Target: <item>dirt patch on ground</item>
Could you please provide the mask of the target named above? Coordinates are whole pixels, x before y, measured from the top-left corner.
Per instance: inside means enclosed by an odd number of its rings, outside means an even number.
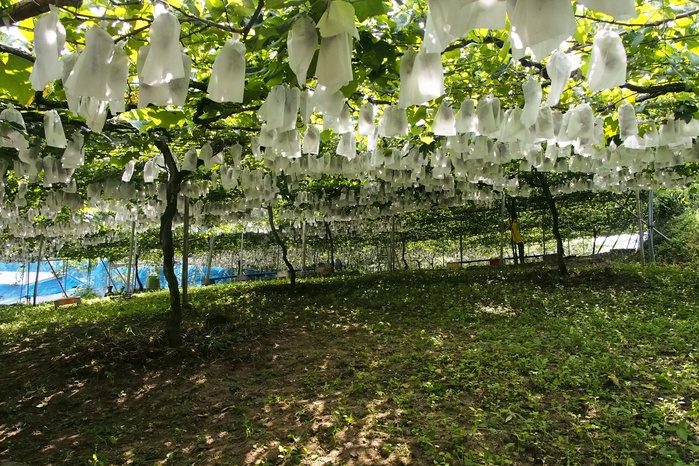
[[[210,358],[186,349],[171,353],[154,341],[140,341],[131,350],[93,340],[82,344],[76,343],[84,336],[79,328],[63,335],[49,334],[5,348],[2,357],[3,376],[0,385],[0,457],[36,464],[248,464],[400,464],[410,462],[411,452],[400,434],[381,427],[398,425],[401,413],[386,406],[386,399],[349,396],[346,392],[357,364],[354,348],[368,344],[367,335],[356,329],[328,330],[322,339],[303,329],[272,334]],[[329,390],[328,384],[337,384],[337,391]]]

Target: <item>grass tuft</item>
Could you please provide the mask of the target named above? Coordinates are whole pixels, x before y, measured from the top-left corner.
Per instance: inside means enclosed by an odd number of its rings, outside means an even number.
[[[293,290],[283,283],[242,283],[189,290],[194,308],[185,312],[184,347],[173,351],[165,346],[161,333],[168,303],[166,292],[147,293],[128,299],[95,299],[77,307],[15,306],[0,308],[0,458],[32,464],[385,464],[389,465],[562,464],[686,465],[699,463],[699,272],[684,268],[598,265],[578,268],[562,280],[549,268],[470,269],[456,273],[428,270],[306,280]]]

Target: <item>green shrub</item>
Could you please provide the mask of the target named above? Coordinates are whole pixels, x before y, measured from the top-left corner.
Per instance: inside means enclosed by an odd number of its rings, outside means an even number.
[[[667,222],[664,232],[670,239],[657,242],[656,251],[658,259],[664,262],[673,263],[682,263],[695,262],[699,260],[699,210],[690,208]],[[661,239],[657,234],[655,238]]]

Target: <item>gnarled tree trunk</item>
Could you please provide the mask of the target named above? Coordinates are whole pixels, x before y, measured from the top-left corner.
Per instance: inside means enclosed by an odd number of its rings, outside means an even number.
[[[139,267],[138,263],[139,259],[139,254],[137,251],[134,256],[134,263],[135,279],[138,284],[139,288],[139,291],[143,292],[144,291],[144,287],[142,282],[139,276]]]
[[[406,240],[404,237],[401,242],[402,242],[402,247],[401,256],[405,271],[406,270],[408,270],[409,266],[407,261],[406,258]]]
[[[170,310],[165,330],[165,335],[169,345],[175,347],[180,345],[181,339],[182,308],[178,281],[174,269],[174,244],[172,228],[174,219],[177,213],[177,198],[181,188],[183,174],[178,169],[173,155],[166,141],[156,139],[155,144],[162,153],[164,157],[168,174],[168,178],[166,194],[166,207],[160,219],[160,237],[163,254],[163,272],[168,285],[170,300]]]
[[[279,235],[274,223],[273,207],[269,204],[267,208],[270,228],[274,238],[277,243],[281,249],[282,253],[282,258],[287,267],[289,274],[290,285],[293,287],[296,281],[296,274],[295,270],[293,266],[288,259],[288,251],[286,245]]]
[[[552,216],[552,231],[556,240],[557,248],[557,262],[560,275],[567,275],[568,272],[565,260],[565,253],[562,239],[559,228],[559,218],[556,204],[549,187],[546,174],[540,172],[539,176],[541,183],[542,190]]]

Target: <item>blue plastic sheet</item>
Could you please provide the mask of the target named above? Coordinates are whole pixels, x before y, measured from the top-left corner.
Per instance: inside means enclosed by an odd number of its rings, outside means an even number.
[[[49,264],[45,261],[41,261],[37,293],[38,301],[62,297],[61,284],[69,296],[76,296],[89,289],[100,297],[106,293],[107,285],[114,285],[113,291],[118,292],[125,287],[125,280],[127,276],[127,267],[111,268],[111,280],[108,284],[106,261],[98,261],[77,263],[72,261],[67,263],[60,260],[52,260],[51,264],[58,276],[58,280],[54,275]],[[33,295],[37,269],[37,264],[4,263],[0,262],[0,304],[11,304],[21,302],[31,302]],[[200,286],[206,275],[206,267],[189,265],[188,286]],[[236,274],[235,270],[230,268],[212,267],[210,278],[229,277],[215,281],[219,284],[233,281]],[[139,267],[139,278],[145,289],[147,283],[147,277],[162,268],[146,265]],[[182,265],[177,264],[174,271],[181,280]],[[160,270],[160,288],[166,287],[166,282],[163,274]],[[249,273],[255,273],[254,269],[249,271]]]

